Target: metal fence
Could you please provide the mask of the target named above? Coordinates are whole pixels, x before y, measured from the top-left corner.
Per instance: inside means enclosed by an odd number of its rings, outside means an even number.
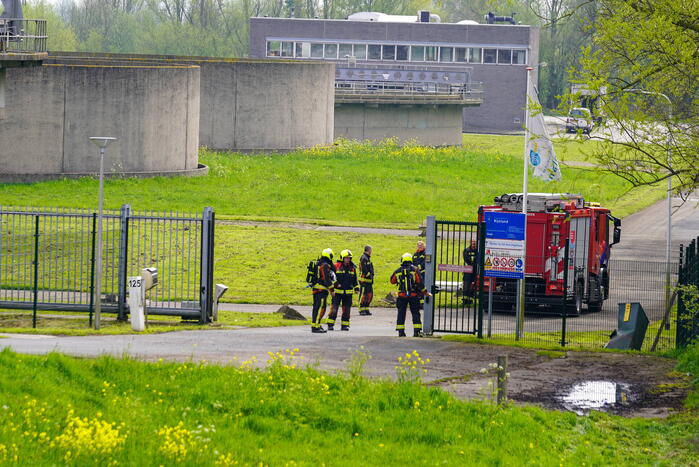
[[[422,82],[388,81],[384,80],[368,81],[335,80],[335,95],[338,102],[372,101],[390,103],[436,103],[473,104],[482,102],[482,83],[444,83]]]
[[[609,272],[608,297],[603,303],[600,311],[591,311],[587,305],[583,305],[581,313],[577,313],[570,287],[565,298],[566,307],[562,308],[564,297],[559,298],[559,304],[527,305],[521,341],[594,349],[601,349],[609,342],[611,333],[618,327],[619,303],[637,302],[641,304],[650,322],[643,345],[642,350],[669,350],[675,348],[675,332],[677,321],[676,311],[671,310],[665,324],[666,305],[665,262],[636,261],[609,259]],[[490,337],[501,340],[515,340],[516,322],[513,305],[498,304],[490,316],[485,302],[484,307],[484,337]],[[677,283],[678,264],[674,262],[671,266],[671,284]]]
[[[602,349],[610,340],[610,335],[618,327],[619,304],[639,302],[650,321],[642,350],[673,350],[679,341],[677,308],[667,304],[666,261],[614,259],[614,249],[611,258],[606,264],[608,271],[588,276],[585,268],[573,263],[573,254],[562,250],[554,257],[526,257],[527,272],[553,279],[548,285],[543,280],[530,277],[526,279],[525,310],[519,329],[516,316],[517,280],[500,278],[481,280],[480,272],[488,260],[480,234],[484,227],[474,223],[450,221],[432,221],[428,217],[426,282],[435,296],[425,307],[425,328],[429,332],[469,333],[498,340],[530,342],[591,349]],[[690,271],[688,264],[699,264],[699,246],[695,243],[685,251],[684,271]],[[670,263],[670,291],[678,282],[679,263]],[[478,248],[477,258],[469,260],[466,250],[469,246]],[[689,329],[696,335],[699,325],[695,316]],[[693,280],[699,283],[699,266],[695,266]],[[491,310],[489,314],[489,287],[493,290]],[[555,292],[551,287],[561,285]]]
[[[214,219],[213,209],[207,208],[200,214],[144,212],[133,212],[127,204],[118,211],[103,212],[101,305],[103,311],[116,313],[119,319],[125,319],[128,312],[126,301],[126,281],[128,276],[139,275],[143,267],[158,267],[159,285],[149,292],[148,313],[155,315],[170,315],[207,322],[211,317]],[[92,319],[95,277],[96,213],[89,210],[0,207],[0,308],[89,312]]]
[[[47,48],[47,37],[46,20],[42,19],[30,19],[0,18],[0,52],[27,53],[46,52]]]
[[[678,302],[677,311],[678,315],[677,326],[677,343],[678,347],[685,347],[694,341],[699,338],[699,296],[692,296],[692,292],[687,288],[694,288],[693,292],[696,294],[699,290],[699,237],[690,243],[687,247],[681,246],[680,253],[679,278],[678,285],[683,289],[678,294]]]

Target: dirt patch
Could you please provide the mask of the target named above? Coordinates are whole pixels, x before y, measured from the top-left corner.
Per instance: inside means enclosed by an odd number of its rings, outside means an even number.
[[[493,391],[494,372],[488,366],[496,361],[497,355],[508,355],[508,398],[518,403],[528,403],[559,410],[570,410],[580,414],[589,412],[590,402],[600,402],[594,409],[625,416],[665,416],[681,408],[689,389],[688,376],[674,371],[675,361],[671,359],[644,355],[581,352],[549,353],[526,349],[493,348],[489,346],[469,345],[467,354],[471,363],[467,365],[447,356],[433,356],[432,361],[439,362],[440,366],[452,361],[455,373],[462,366],[464,373],[443,376],[432,383],[464,399],[489,398]],[[582,392],[582,405],[576,402],[580,396]]]

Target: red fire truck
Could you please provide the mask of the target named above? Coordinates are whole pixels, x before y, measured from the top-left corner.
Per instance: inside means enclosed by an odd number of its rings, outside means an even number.
[[[581,195],[565,194],[531,193],[528,197],[526,225],[525,292],[526,309],[530,310],[535,305],[554,310],[560,309],[565,288],[564,280],[565,250],[568,243],[567,302],[576,314],[581,314],[585,302],[589,311],[600,311],[609,294],[609,279],[608,262],[612,246],[621,240],[621,220],[612,216],[609,209],[600,207],[598,203],[585,202]],[[493,305],[512,307],[516,299],[516,279],[492,278],[493,290]],[[494,198],[495,205],[479,207],[479,222],[484,221],[484,213],[488,211],[522,212],[522,194],[504,194]],[[490,282],[487,278],[483,285],[487,293]],[[613,230],[610,239],[610,226]]]

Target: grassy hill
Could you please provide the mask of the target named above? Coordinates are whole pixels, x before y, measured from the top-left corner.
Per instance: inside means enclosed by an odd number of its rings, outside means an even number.
[[[214,207],[219,218],[274,220],[306,220],[311,222],[344,225],[399,226],[415,227],[431,214],[443,219],[470,220],[475,218],[478,205],[491,203],[494,196],[522,190],[522,168],[521,147],[516,152],[514,137],[477,136],[463,147],[430,148],[415,146],[400,147],[388,142],[376,146],[351,142],[282,154],[248,155],[201,150],[200,161],[210,167],[209,176],[193,178],[111,179],[105,184],[105,207],[116,208],[127,202],[136,210],[197,211],[208,205]],[[629,192],[629,183],[592,167],[564,167],[562,181],[549,183],[530,178],[530,192],[563,192],[582,193],[589,201],[597,201],[612,208],[617,216],[624,216],[661,198],[665,194],[662,188],[645,188]],[[0,197],[3,205],[86,207],[96,206],[97,181],[89,178],[29,184],[6,184],[0,186]],[[580,147],[570,147],[575,159],[583,158]]]

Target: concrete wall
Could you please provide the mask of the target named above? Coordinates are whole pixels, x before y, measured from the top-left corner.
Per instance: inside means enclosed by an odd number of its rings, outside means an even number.
[[[367,139],[376,140],[382,140],[391,137],[397,138],[400,142],[415,141],[419,144],[432,146],[441,145],[462,145],[462,107],[451,105],[430,106],[422,105],[409,106],[403,105],[387,105],[369,106],[362,104],[343,104],[335,107],[335,136],[361,140]]]
[[[231,62],[198,62],[202,69],[200,141],[201,145],[217,149],[228,149],[246,151],[280,151],[331,143],[334,138],[333,126],[334,118],[334,65],[325,63],[308,63],[240,60]]]
[[[98,149],[88,140],[88,136],[115,136],[119,140],[108,147],[104,172],[135,173],[180,173],[198,170],[199,91],[199,68],[191,66],[159,67],[128,67],[72,66],[50,64],[31,68],[11,68],[7,70],[5,111],[0,122],[0,176],[14,180],[19,175],[35,174],[48,176],[93,173],[99,170]]]
[[[195,65],[201,68],[201,94],[199,139],[200,145],[215,149],[247,151],[282,151],[322,144],[329,144],[333,142],[334,98],[334,83],[335,65],[330,63],[268,60],[226,59],[222,58],[121,54],[101,54],[66,52],[52,52],[49,60],[58,63],[99,63],[107,65]]]

